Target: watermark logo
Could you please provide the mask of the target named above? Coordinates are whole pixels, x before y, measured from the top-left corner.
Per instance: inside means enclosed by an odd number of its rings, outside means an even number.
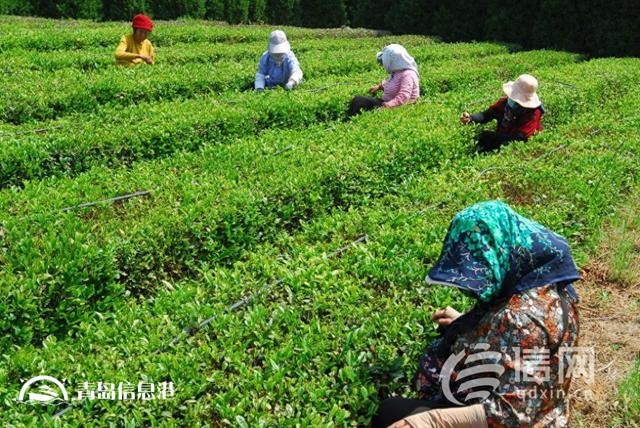
[[[165,400],[175,396],[175,388],[173,382],[161,382],[157,383],[141,381],[137,383],[125,382],[114,383],[106,382],[82,382],[78,384],[74,395],[70,396],[63,382],[53,377],[45,375],[41,375],[29,379],[21,388],[16,401],[28,404],[58,405],[70,402],[99,400],[122,401],[129,401],[138,400],[142,401],[159,400]]]
[[[475,399],[484,399],[488,397],[491,391],[485,388],[497,389],[499,382],[498,377],[506,370],[501,364],[478,364],[464,368],[458,372],[455,381],[462,382],[457,388],[456,395],[469,390],[464,399],[465,402]],[[463,403],[456,399],[451,389],[451,376],[460,362],[464,359],[466,351],[464,350],[459,353],[450,356],[443,365],[442,372],[445,376],[442,383],[442,387],[444,395],[452,404],[463,405]],[[489,344],[483,343],[471,345],[470,349],[472,353],[466,357],[464,364],[465,366],[485,360],[494,360],[499,361],[503,358],[501,352],[489,351]],[[492,376],[484,376],[488,374]]]
[[[561,380],[571,376],[574,379],[581,379],[588,385],[593,385],[595,381],[595,351],[593,347],[560,347],[558,353],[560,358],[568,361],[570,363],[563,365],[561,363],[559,370],[559,375]]]
[[[69,396],[63,383],[53,377],[45,375],[41,375],[29,379],[22,387],[18,396],[18,401],[23,403],[49,405],[57,405],[69,401]],[[40,384],[36,387],[31,386],[36,384]],[[26,395],[27,400],[24,399]]]
[[[471,344],[468,349],[449,356],[442,367],[440,376],[442,389],[445,398],[455,405],[463,405],[467,402],[486,399],[501,383],[501,377],[508,376],[503,381],[524,385],[522,399],[552,397],[563,398],[566,392],[562,387],[564,380],[580,378],[588,385],[593,385],[595,378],[595,353],[592,347],[559,347],[556,354],[547,348],[503,348],[499,351],[490,350],[490,345],[486,343]],[[552,353],[555,368],[557,364],[557,370],[552,370]]]
[[[84,400],[97,400],[126,401],[139,400],[143,401],[156,400],[165,400],[175,395],[175,390],[173,382],[166,382],[156,383],[140,381],[137,385],[129,382],[119,382],[116,387],[116,383],[99,382],[95,383],[89,382],[84,382],[78,385],[77,394],[77,398],[73,401]]]

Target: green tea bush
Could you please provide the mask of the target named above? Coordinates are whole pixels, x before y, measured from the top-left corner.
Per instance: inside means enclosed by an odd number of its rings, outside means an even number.
[[[360,76],[352,83],[343,81],[343,76],[318,78],[290,96],[283,97],[266,94],[227,94],[224,99],[214,96],[170,103],[163,101],[146,104],[144,109],[134,106],[123,109],[119,107],[106,108],[97,115],[75,117],[50,123],[44,133],[26,130],[14,140],[4,137],[11,143],[0,157],[0,186],[20,185],[24,180],[62,174],[74,174],[100,164],[126,164],[133,161],[167,155],[179,150],[194,150],[204,144],[218,142],[238,136],[245,136],[274,126],[283,127],[305,126],[318,120],[327,121],[344,118],[346,104],[351,96],[366,88],[366,83],[381,80],[384,76],[378,68],[370,73]],[[521,61],[515,58],[509,66],[513,70],[501,70],[505,61],[498,55],[490,62],[479,59],[478,69],[469,75],[469,69],[461,73],[457,68],[457,60],[439,63],[430,53],[425,58],[437,64],[428,73],[428,80],[422,85],[426,97],[469,85],[480,72],[493,79],[496,73],[511,76],[536,64],[545,64],[537,56],[524,53]],[[347,74],[349,69],[377,67],[365,59],[358,64],[350,62],[344,70],[327,65],[327,72]],[[546,63],[554,64],[574,60],[570,55],[548,55]],[[86,137],[98,131],[102,137],[98,141]],[[121,126],[130,120],[133,126]],[[251,108],[244,108],[247,103],[254,104]],[[308,74],[315,76],[312,68]],[[38,124],[35,130],[41,129],[42,125]]]
[[[110,179],[108,170],[98,170],[81,181],[100,183],[114,190],[117,182],[162,189],[159,199],[174,202],[150,206],[143,200],[133,204],[146,213],[141,224],[134,220],[129,233],[124,231],[118,219],[112,226],[110,221],[95,229],[101,223],[96,216],[87,224],[81,217],[75,220],[68,214],[62,214],[63,224],[56,221],[57,215],[31,213],[27,219],[39,223],[45,218],[52,220],[41,233],[71,233],[77,237],[69,241],[60,239],[53,242],[33,230],[31,221],[21,223],[25,228],[7,224],[9,246],[5,261],[8,270],[25,277],[35,275],[43,280],[51,274],[41,270],[48,265],[47,256],[64,257],[66,245],[75,246],[82,229],[96,240],[102,260],[92,262],[93,268],[84,272],[92,277],[94,268],[100,271],[99,278],[80,277],[62,282],[69,285],[83,283],[85,291],[91,283],[105,287],[116,280],[132,285],[128,292],[145,294],[159,280],[183,275],[197,270],[197,258],[231,263],[254,245],[265,240],[280,230],[294,230],[319,213],[356,206],[391,189],[395,182],[402,179],[405,170],[428,160],[434,164],[440,162],[442,149],[436,143],[444,129],[417,139],[417,129],[407,128],[404,134],[390,135],[363,126],[360,131],[349,126],[329,138],[322,147],[315,147],[316,137],[324,132],[297,131],[287,139],[296,142],[295,167],[287,152],[275,157],[262,154],[276,151],[281,145],[282,131],[261,137],[274,148],[262,147],[260,151],[248,150],[256,144],[251,141],[205,151],[203,155],[187,156],[178,164],[176,159],[121,172],[127,177]],[[62,289],[62,295],[54,294],[44,305],[55,311],[42,319],[58,314],[47,329],[68,328],[90,300],[73,301],[74,311],[57,309],[55,301],[71,304],[70,296]],[[31,254],[40,253],[38,265],[26,265],[20,248],[28,248]],[[345,141],[347,133],[361,132],[360,145]],[[67,272],[71,265],[58,260],[53,264]],[[195,180],[199,183],[196,192],[185,193]],[[85,194],[96,199],[98,188]],[[380,144],[380,150],[369,151],[372,144]],[[245,187],[238,189],[234,185],[239,179]],[[431,119],[425,126],[438,128]],[[75,261],[89,260],[73,255]],[[25,196],[32,191],[25,189],[20,195]],[[20,257],[12,265],[13,254]],[[130,212],[131,222],[137,216]]]
[[[170,76],[177,70],[206,72],[196,58],[205,53],[207,38],[243,42],[220,52],[215,64],[241,61],[250,81],[255,59],[238,57],[263,47],[270,28],[197,26],[187,33],[178,21],[161,36],[168,56],[185,59],[182,66],[153,68],[157,91],[146,102],[102,103],[84,111],[68,107],[55,121],[0,125],[0,177],[0,288],[4,297],[0,307],[0,392],[5,407],[0,419],[7,426],[359,426],[368,425],[381,397],[393,394],[409,395],[418,357],[437,334],[429,316],[435,308],[451,305],[462,311],[474,303],[453,289],[424,285],[424,275],[438,256],[450,219],[460,210],[481,200],[500,199],[569,239],[580,266],[592,255],[602,225],[629,191],[639,185],[639,96],[628,83],[639,79],[638,59],[585,60],[577,55],[550,51],[510,52],[508,46],[492,44],[441,44],[422,37],[401,37],[421,66],[422,99],[416,105],[366,113],[347,122],[344,117],[347,100],[385,76],[373,59],[378,49],[395,38],[330,39],[337,34],[293,30],[301,39],[293,45],[308,65],[307,82],[294,92],[241,93],[227,86],[218,93],[171,97],[172,85],[186,90],[200,78],[189,74]],[[17,44],[7,50],[6,70],[19,73],[32,68],[42,75],[42,95],[60,89],[51,99],[71,99],[70,82],[84,75],[66,47],[79,34],[78,44],[110,39],[122,26],[0,17],[0,30],[16,26],[52,35],[50,41],[27,32],[23,40],[8,31],[0,39]],[[546,109],[544,133],[485,157],[473,153],[473,135],[496,124],[461,127],[458,113],[484,109],[502,95],[501,84],[525,71],[537,75]],[[44,373],[67,381],[68,387],[83,382],[174,381],[175,398],[132,403],[103,400],[77,402],[61,419],[51,416],[61,408],[30,406],[15,401],[23,380]],[[129,86],[100,69],[85,73],[101,80],[106,95],[115,87],[127,94]],[[149,196],[82,207],[77,205],[137,191],[150,190]],[[28,88],[32,83],[15,79],[16,88]],[[33,108],[51,102],[43,95]],[[88,57],[100,56],[99,43]],[[39,51],[49,42],[53,52]]]

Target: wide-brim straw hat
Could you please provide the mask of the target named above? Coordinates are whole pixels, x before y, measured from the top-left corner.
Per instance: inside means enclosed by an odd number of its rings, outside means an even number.
[[[527,74],[522,74],[515,82],[511,81],[504,84],[503,87],[504,93],[523,107],[528,108],[536,108],[540,106],[541,102],[536,92],[538,87],[538,82],[536,78]]]
[[[280,30],[276,30],[271,33],[269,37],[268,49],[269,53],[274,54],[281,54],[289,52],[291,49],[290,45],[284,32]]]

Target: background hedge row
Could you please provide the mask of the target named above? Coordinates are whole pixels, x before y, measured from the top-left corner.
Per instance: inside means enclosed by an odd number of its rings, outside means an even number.
[[[437,35],[448,41],[459,40],[496,40],[518,44],[526,48],[550,48],[576,51],[598,56],[609,55],[640,55],[640,2],[633,0],[524,0],[517,2],[506,2],[498,0],[387,0],[135,0],[0,0],[0,14],[33,15],[57,18],[65,17],[104,20],[128,20],[140,10],[158,19],[172,19],[183,17],[226,21],[232,23],[259,23],[282,24],[312,27],[338,27],[344,25],[390,30],[396,33],[405,33]]]

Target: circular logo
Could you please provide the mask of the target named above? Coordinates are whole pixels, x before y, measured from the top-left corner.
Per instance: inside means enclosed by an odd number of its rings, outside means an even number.
[[[19,393],[18,401],[31,404],[54,405],[58,405],[69,400],[68,394],[62,382],[51,376],[41,375],[30,379],[23,385]],[[34,387],[31,386],[37,383],[40,384]],[[27,398],[25,401],[25,394]]]
[[[448,357],[443,366],[441,372],[443,374],[442,385],[444,396],[452,403],[458,405],[465,405],[454,396],[466,393],[463,400],[465,402],[476,399],[486,399],[490,394],[490,392],[498,387],[499,383],[498,377],[504,373],[505,369],[502,365],[491,363],[468,365],[482,361],[496,362],[502,360],[502,354],[498,352],[488,351],[489,345],[485,343],[473,345],[470,349],[477,352],[468,354],[464,362],[464,367],[460,370],[456,372],[456,368],[460,362],[464,359],[466,351],[464,350],[457,354],[453,354]],[[451,374],[456,373],[455,382],[459,385],[454,395],[451,389]]]

